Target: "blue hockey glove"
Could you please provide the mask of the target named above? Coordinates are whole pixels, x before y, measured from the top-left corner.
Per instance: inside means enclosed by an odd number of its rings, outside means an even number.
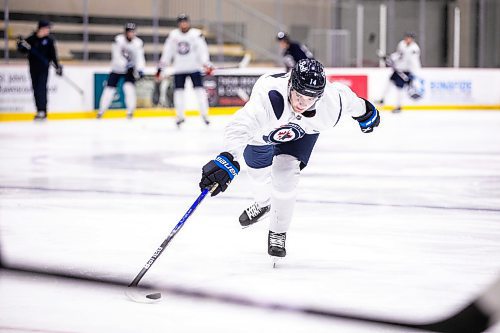
[[[206,164],[202,169],[202,177],[199,185],[201,190],[212,187],[213,185],[218,184],[218,187],[212,192],[211,197],[225,191],[232,180],[238,173],[240,169],[240,166],[238,162],[234,160],[233,156],[227,152],[223,152],[214,159]]]
[[[380,117],[379,112],[375,107],[374,105],[367,101],[368,100],[363,99],[365,102],[366,108],[366,112],[364,115],[357,117],[353,117],[354,119],[358,121],[360,127],[362,132],[367,133],[372,132],[374,128],[378,126],[380,122]]]

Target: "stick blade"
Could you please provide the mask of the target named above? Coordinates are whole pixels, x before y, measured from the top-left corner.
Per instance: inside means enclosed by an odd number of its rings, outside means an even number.
[[[135,288],[133,287],[128,287],[125,291],[125,295],[131,300],[138,303],[150,304],[155,303],[161,301],[161,293],[159,292],[155,292],[151,290]]]

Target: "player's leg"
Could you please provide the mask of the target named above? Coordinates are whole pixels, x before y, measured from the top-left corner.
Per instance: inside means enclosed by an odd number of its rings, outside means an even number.
[[[185,120],[184,111],[185,113],[185,92],[184,88],[185,86],[185,82],[187,74],[174,74],[174,104],[176,111],[176,123],[179,127]]]
[[[271,203],[270,222],[268,240],[268,254],[274,257],[284,257],[286,254],[285,244],[286,234],[289,229],[292,219],[296,199],[297,187],[299,180],[300,172],[307,164],[319,134],[310,135],[306,134],[304,137],[298,140],[277,145],[275,151],[275,156],[272,167],[272,180]]]
[[[254,200],[252,204],[243,211],[239,218],[240,224],[244,227],[248,226],[260,220],[269,212],[270,206],[270,194],[271,172],[271,166],[274,154],[274,147],[269,145],[260,146],[254,145],[249,145],[245,148],[243,156],[248,167],[247,172],[251,182],[250,181],[251,190]]]
[[[47,115],[46,109],[47,107],[47,85],[48,70],[46,74],[36,70],[31,70],[30,73],[31,74],[33,91],[37,112],[33,120],[42,120],[46,119]]]
[[[210,122],[208,118],[208,99],[205,88],[203,86],[201,72],[190,73],[190,75],[193,85],[194,91],[196,96],[199,107],[200,115],[207,126]]]
[[[121,75],[113,72],[109,74],[106,86],[104,89],[102,94],[100,100],[99,110],[97,116],[98,119],[102,117],[105,111],[108,109],[112,102],[115,94],[116,89],[120,76]]]
[[[131,119],[133,116],[136,106],[137,101],[135,85],[135,79],[133,75],[133,72],[129,71],[125,76],[125,81],[123,85],[123,90],[125,99],[125,103],[127,108],[127,118]]]
[[[393,82],[397,89],[396,98],[396,103],[395,107],[392,111],[393,113],[397,113],[401,112],[401,108],[403,95],[404,92],[403,89],[406,83],[406,75],[403,73],[398,72],[394,72],[392,76],[391,77],[391,81]]]
[[[298,184],[300,172],[300,161],[294,156],[283,154],[275,157],[273,162],[272,171],[271,211],[270,216],[270,222],[268,240],[268,252],[270,256],[283,257],[286,255],[285,245],[286,233],[290,226],[293,214],[296,198],[296,189]]]
[[[387,82],[383,91],[382,96],[379,100],[375,101],[376,104],[380,104],[383,105],[393,85],[393,80],[392,78],[394,74],[393,74]]]

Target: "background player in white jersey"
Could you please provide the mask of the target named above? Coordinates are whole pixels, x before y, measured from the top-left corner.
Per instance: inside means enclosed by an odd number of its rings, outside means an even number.
[[[174,73],[174,103],[176,110],[176,123],[179,127],[185,120],[185,97],[184,90],[186,78],[189,76],[193,84],[194,90],[198,103],[203,121],[208,125],[209,124],[208,113],[208,100],[206,92],[203,86],[201,72],[208,74],[212,73],[213,67],[210,63],[208,49],[205,39],[201,31],[195,28],[191,28],[189,17],[185,14],[180,14],[177,19],[178,28],[172,31],[167,38],[165,42],[156,76],[159,81],[162,69],[167,65],[172,64]]]
[[[416,90],[414,79],[415,79],[415,75],[421,67],[420,56],[420,49],[415,40],[415,35],[412,33],[406,33],[403,40],[398,43],[397,50],[388,57],[386,56],[382,56],[388,66],[393,68],[394,71],[386,87],[382,98],[379,102],[380,104],[384,104],[384,99],[393,84],[397,89],[396,107],[392,112],[396,113],[401,112],[401,106],[405,85],[407,88],[411,98],[416,98],[421,97]]]
[[[200,188],[206,188],[218,184],[212,195],[225,191],[233,178],[239,172],[241,157],[245,160],[252,183],[252,189],[255,202],[241,214],[239,221],[242,226],[248,226],[256,222],[270,211],[270,222],[268,238],[268,252],[273,258],[286,256],[285,240],[292,218],[296,196],[296,190],[301,170],[306,166],[320,132],[335,126],[342,115],[349,115],[359,122],[361,129],[364,133],[371,132],[380,122],[379,112],[371,103],[359,97],[343,84],[327,82],[323,67],[317,60],[303,59],[298,62],[290,73],[260,76],[253,89],[249,102],[237,112],[225,129],[224,140],[224,152],[203,167]]]
[[[127,117],[132,119],[136,106],[136,100],[135,81],[142,78],[145,65],[145,61],[143,45],[143,41],[135,35],[136,27],[135,23],[127,23],[125,26],[125,32],[116,36],[112,45],[112,58],[111,62],[112,70],[108,77],[107,84],[102,94],[100,101],[100,105],[97,118],[101,118],[113,100],[117,85],[120,79],[124,79],[123,89],[125,97],[125,101],[127,109]]]

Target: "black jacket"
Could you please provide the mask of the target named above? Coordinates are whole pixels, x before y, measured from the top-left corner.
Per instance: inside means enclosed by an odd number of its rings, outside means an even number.
[[[294,67],[295,63],[300,60],[308,58],[313,60],[313,54],[308,50],[306,46],[292,41],[290,41],[288,48],[283,51],[284,63],[288,71]]]
[[[28,53],[28,57],[30,68],[30,70],[41,71],[47,71],[51,61],[58,69],[59,64],[55,47],[55,43],[54,39],[50,36],[38,38],[35,32],[25,40],[31,45],[31,50],[29,51],[24,48],[18,46],[18,50],[23,53]]]

